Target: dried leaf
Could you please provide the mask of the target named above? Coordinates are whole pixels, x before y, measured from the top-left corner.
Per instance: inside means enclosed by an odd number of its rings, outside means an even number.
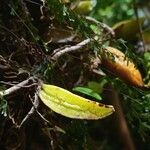
[[[52,85],[43,84],[42,89],[39,93],[39,96],[45,105],[46,105],[51,109],[57,113],[70,118],[83,119],[91,119],[95,120],[96,119],[100,119],[105,117],[113,113],[114,111],[114,110],[113,106],[109,105],[104,105],[100,103],[92,101],[89,100],[74,94],[62,88]]]
[[[113,73],[113,74],[118,76],[128,83],[134,86],[141,87],[145,86],[144,85],[140,71],[135,67],[134,63],[129,60],[125,55],[125,54],[118,50],[118,49],[111,47],[106,47],[105,50],[105,52],[108,52],[112,54],[112,57],[111,55],[103,56],[102,61],[102,63],[105,67],[106,68]]]

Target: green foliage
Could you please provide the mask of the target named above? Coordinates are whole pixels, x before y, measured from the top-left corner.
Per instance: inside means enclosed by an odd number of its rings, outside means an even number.
[[[103,79],[99,82],[89,81],[88,83],[88,87],[92,89],[94,91],[100,94],[103,92],[103,88],[104,86],[107,82],[107,80],[105,79]]]
[[[145,80],[145,81],[148,85],[149,87],[150,85],[150,52],[146,52],[145,54],[144,52],[144,60],[146,71],[146,76],[144,80]]]
[[[73,91],[82,93],[83,94],[87,95],[94,98],[98,100],[102,100],[101,96],[93,90],[89,88],[85,87],[76,87],[72,89],[74,90]]]
[[[78,92],[79,92],[86,95],[94,98],[98,100],[102,100],[102,98],[100,94],[102,94],[104,87],[104,85],[107,85],[105,84],[109,82],[104,78],[102,78],[100,82],[93,81],[89,81],[87,86],[85,87],[75,87],[74,86],[73,91]]]
[[[150,62],[150,52],[146,52],[145,54],[144,52],[144,60],[147,64],[148,63]]]
[[[0,114],[4,116],[5,118],[7,115],[7,101],[5,99],[1,98],[0,101]]]
[[[67,23],[67,24],[72,26],[76,31],[80,32],[80,34],[84,37],[87,37],[91,35],[89,34],[93,32],[92,31],[88,23],[83,19],[75,13],[74,12],[69,10],[67,6],[66,6],[62,3],[58,1],[55,1],[47,0],[48,6],[50,7],[48,7],[51,12],[54,16],[56,20],[62,24],[63,27],[63,23]],[[79,31],[83,31],[81,32]]]
[[[150,126],[149,127],[150,122],[149,115],[148,115],[150,111],[150,91],[145,91],[132,87],[127,86],[127,85],[120,80],[117,79],[113,81],[112,84],[114,87],[123,98],[121,102],[122,102],[128,123],[129,123],[133,133],[137,139],[140,137],[140,139],[144,141],[148,141],[150,137],[149,138],[149,133],[146,132],[148,131]]]
[[[106,23],[110,25],[112,25],[117,22],[123,20],[132,18],[134,16],[134,12],[132,2],[132,0],[116,0],[118,1],[110,0],[98,0],[97,5],[94,12],[92,13],[92,17],[93,16],[97,19]]]

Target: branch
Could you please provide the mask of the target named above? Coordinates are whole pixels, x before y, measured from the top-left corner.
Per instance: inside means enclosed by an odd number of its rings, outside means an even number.
[[[124,149],[131,150],[135,150],[135,146],[132,139],[127,123],[124,115],[120,101],[120,99],[118,94],[111,86],[110,88],[111,94],[107,97],[111,100],[114,107],[116,111],[116,116],[119,126],[119,131],[122,141],[124,144]]]
[[[55,60],[56,60],[61,56],[67,53],[75,51],[80,49],[89,43],[90,43],[91,39],[89,39],[89,38],[81,42],[74,46],[68,47],[65,48],[59,51],[52,56],[52,59]]]
[[[38,94],[39,90],[41,87],[39,85],[37,92],[35,93],[35,97],[33,102],[31,99],[31,101],[33,105],[35,111],[36,109],[36,113],[46,122],[49,123],[49,121],[45,118],[44,117],[38,110],[39,103],[39,99]]]
[[[39,85],[36,92],[35,93],[33,102],[31,99],[31,101],[33,106],[32,106],[30,110],[27,114],[23,119],[19,125],[17,124],[11,116],[9,116],[13,123],[17,128],[21,128],[24,123],[36,112],[45,122],[49,123],[49,121],[42,116],[38,110],[39,103],[38,94],[38,90],[40,89],[40,85]],[[38,81],[36,81],[36,77],[32,77],[28,78],[29,79],[23,81],[18,84],[17,84],[6,90],[2,92],[0,90],[0,97],[7,96],[21,89],[22,88],[26,88],[34,85],[38,85]],[[27,84],[31,83],[32,80],[32,84],[30,85]]]
[[[32,81],[33,82],[34,82],[36,78],[35,77],[32,77],[28,78],[29,79],[23,81],[18,84],[17,84],[6,90],[2,92],[0,92],[1,97],[2,96],[6,96],[11,94],[17,91],[22,88],[26,87],[26,85],[27,85]],[[33,83],[34,84],[30,85],[31,86],[35,84]],[[28,87],[29,87],[28,85],[27,88]]]
[[[100,22],[93,18],[88,16],[86,16],[85,19],[90,22],[96,24],[96,25],[101,27],[102,28],[110,34],[111,34],[112,37],[115,37],[115,33],[113,29],[107,25],[101,22]]]
[[[49,121],[42,116],[38,110],[39,103],[38,94],[38,89],[34,96],[34,100],[32,101],[31,99],[32,105],[33,105],[28,113],[24,118],[18,126],[17,124],[17,128],[21,128],[24,123],[36,112],[45,122],[49,123]],[[39,86],[38,88],[40,88]]]
[[[37,94],[35,93],[34,101],[32,103],[33,105],[30,110],[27,114],[23,119],[19,125],[17,125],[17,128],[21,128],[24,123],[33,115],[39,104],[39,102]]]

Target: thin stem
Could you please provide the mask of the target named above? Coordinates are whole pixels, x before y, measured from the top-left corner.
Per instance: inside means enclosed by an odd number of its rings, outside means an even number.
[[[142,32],[142,28],[139,18],[138,9],[136,5],[136,0],[133,0],[133,3],[135,15],[138,23],[139,31],[140,37],[143,43],[143,48],[145,52],[146,50],[144,38]]]
[[[122,108],[120,101],[119,95],[118,95],[117,91],[116,91],[111,87],[110,86],[111,91],[108,97],[112,102],[113,105],[115,109],[116,114],[116,118],[119,126],[119,133],[123,143],[124,143],[124,149],[129,150],[135,150],[135,146],[129,130],[124,114]]]
[[[35,77],[32,77],[28,78],[28,79],[23,81],[18,84],[17,84],[6,90],[2,92],[1,91],[1,96],[6,96],[11,94],[17,91],[22,88],[27,87],[29,87],[25,85],[27,85],[31,82],[29,81],[34,81],[35,79]]]
[[[59,51],[52,56],[52,59],[55,60],[56,60],[61,56],[67,53],[75,51],[80,49],[89,43],[90,43],[91,39],[90,40],[89,38],[81,42],[76,45],[69,47],[63,48],[65,49],[60,49],[60,51]]]

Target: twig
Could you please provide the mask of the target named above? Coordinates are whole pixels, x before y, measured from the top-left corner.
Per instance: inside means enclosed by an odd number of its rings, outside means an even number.
[[[26,0],[24,1],[29,2],[36,5],[40,6],[42,5],[34,1],[30,0]],[[47,6],[47,8],[48,8],[48,7]]]
[[[35,111],[34,106],[32,106],[32,107],[28,113],[24,118],[19,125],[15,126],[18,128],[21,128],[22,126],[30,117]]]
[[[74,86],[77,86],[81,84],[84,78],[83,73],[83,72],[82,70],[78,79],[75,83]]]
[[[23,81],[16,85],[15,85],[12,87],[0,93],[2,97],[3,96],[6,96],[11,94],[17,91],[22,88],[23,88],[32,81],[35,81],[35,77],[32,77],[28,78],[28,79]]]
[[[98,26],[99,26],[109,33],[109,35],[110,33],[112,37],[115,37],[115,33],[112,28],[107,25],[104,23],[100,22],[93,18],[88,16],[85,17],[86,20],[95,24]]]
[[[90,43],[91,39],[89,39],[89,38],[81,42],[74,46],[68,47],[65,48],[61,50],[54,54],[51,58],[54,60],[56,60],[61,56],[67,53],[75,51],[80,49],[89,43]]]
[[[37,108],[39,104],[38,98],[35,97],[33,104],[33,105],[28,113],[24,118],[18,126],[17,124],[17,128],[21,128],[24,123],[30,118],[32,114],[34,114],[36,106]]]
[[[17,83],[6,82],[4,81],[0,81],[1,84],[12,86],[15,86]],[[33,83],[29,85],[22,86],[19,88],[27,88],[31,87],[35,85],[36,87],[37,83]]]
[[[38,89],[35,94],[34,96],[34,100],[33,102],[31,98],[32,105],[33,105],[28,113],[24,118],[18,126],[17,124],[17,128],[21,128],[24,123],[36,112],[45,122],[49,123],[49,121],[43,117],[39,111],[38,110],[39,102],[38,93],[39,88],[40,90],[40,85],[37,89]]]
[[[15,125],[16,128],[18,126],[16,122],[15,123],[15,119],[14,119],[12,114],[11,116],[9,112],[8,116],[11,121],[12,121],[13,125]]]
[[[37,114],[46,122],[49,123],[49,121],[45,118],[43,116],[38,110],[39,103],[38,92],[38,90],[35,94],[35,100],[33,101],[31,100],[32,103],[34,108],[35,109]],[[39,89],[39,88],[38,87],[38,89]]]
[[[29,112],[28,113],[24,118],[19,125],[17,125],[13,118],[10,116],[9,116],[13,123],[17,128],[21,128],[24,123],[30,118],[33,113],[34,115],[35,110],[37,113],[44,121],[49,123],[49,121],[42,116],[37,109],[39,105],[38,92],[39,88],[40,90],[40,84],[37,89],[38,89],[34,96],[34,101],[31,101],[33,105]],[[3,97],[3,96],[7,96],[21,89],[22,88],[29,87],[35,85],[37,85],[37,83],[34,83],[34,82],[36,78],[37,77],[30,77],[29,79],[25,80],[18,84],[13,86],[13,87],[10,88],[4,91],[5,92],[0,92],[0,96]],[[29,85],[28,85],[32,80],[33,84]]]
[[[12,86],[16,85],[18,82],[15,83],[11,82],[0,81],[0,85],[1,84]]]

